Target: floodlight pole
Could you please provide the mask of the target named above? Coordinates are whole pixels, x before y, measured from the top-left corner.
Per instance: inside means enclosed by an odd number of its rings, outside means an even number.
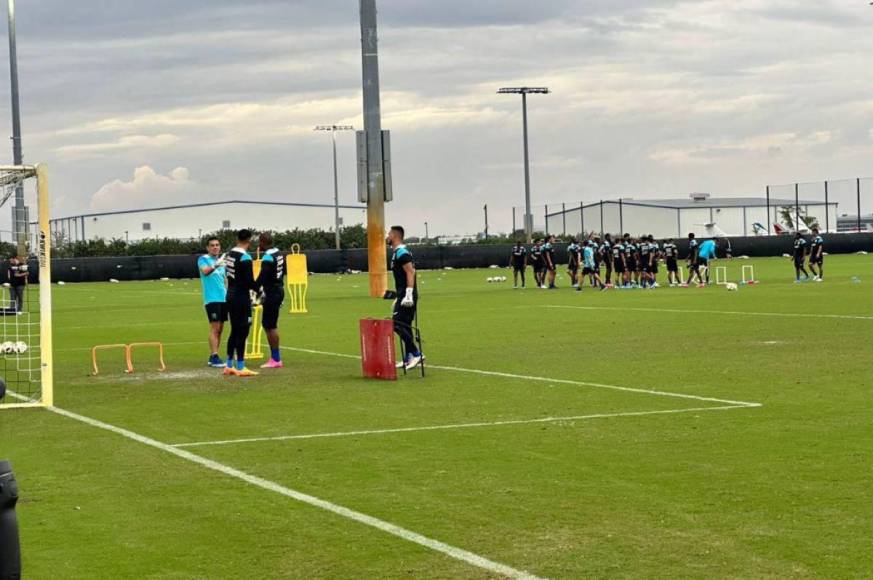
[[[531,205],[530,178],[529,148],[528,129],[527,94],[548,94],[552,91],[545,87],[510,87],[500,89],[497,94],[521,94],[522,98],[523,120],[524,173],[525,175],[525,201],[526,205],[525,209],[524,226],[526,236],[528,244],[532,242],[533,228],[533,218]]]
[[[8,25],[11,95],[13,158],[13,164],[19,166],[23,164],[23,159],[21,133],[20,108],[15,15],[15,5],[14,0],[8,0]],[[23,185],[20,183],[16,185],[13,213],[13,232],[19,255],[23,255],[26,251],[25,238],[26,225],[25,220],[24,194]]]
[[[367,214],[368,266],[371,297],[384,297],[387,290],[387,260],[385,240],[385,182],[382,137],[379,74],[376,0],[360,0],[360,16],[362,55],[363,111],[367,161]]]
[[[345,125],[335,125],[317,126],[314,131],[330,131],[332,140],[333,156],[334,199],[335,219],[335,245],[337,251],[341,249],[340,223],[339,208],[338,183],[337,154],[336,131],[354,131],[354,127]]]

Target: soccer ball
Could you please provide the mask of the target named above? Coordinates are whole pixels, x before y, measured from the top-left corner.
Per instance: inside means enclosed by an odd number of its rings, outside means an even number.
[[[14,346],[12,342],[6,341],[1,344],[0,345],[0,350],[4,354],[11,354],[13,351]]]
[[[737,291],[738,289],[738,285],[735,283],[730,283],[726,284],[726,289],[729,291]]]
[[[22,354],[26,353],[28,349],[28,345],[24,342],[23,341],[19,341],[15,343],[14,344],[14,352],[19,353],[17,354]]]
[[[487,283],[492,283],[496,280],[492,277],[487,278]]]

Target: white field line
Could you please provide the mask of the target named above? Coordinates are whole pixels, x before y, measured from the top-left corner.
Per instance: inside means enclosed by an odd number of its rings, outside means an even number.
[[[172,446],[119,427],[56,407],[49,407],[51,412],[102,430],[108,431],[134,441],[173,455],[177,457],[252,485],[281,495],[356,522],[379,530],[404,540],[443,554],[481,569],[510,578],[522,580],[541,580],[537,576],[488,559],[482,556],[428,537],[391,523],[270,481],[250,474],[229,466]],[[17,398],[24,398],[16,393],[10,393]]]
[[[372,430],[365,430],[342,432],[263,437],[184,443],[172,445],[177,448],[185,448],[205,446],[219,446],[236,444],[329,438],[434,431],[492,427],[552,423],[622,417],[638,417],[645,416],[731,410],[736,409],[749,409],[747,405],[730,405],[732,406],[705,407],[652,411],[597,414],[529,419],[438,425],[430,426]]]
[[[626,387],[582,381],[535,376],[457,367],[427,364],[427,368],[472,374],[522,380],[598,388],[652,395],[656,396],[671,397],[723,404],[740,407],[762,407],[761,403],[730,400],[680,393],[639,388]],[[283,346],[283,350],[338,357],[360,360],[360,356],[323,351]]]
[[[738,311],[714,310],[684,309],[649,308],[637,307],[609,307],[587,306],[557,305],[541,305],[542,308],[589,310],[627,311],[638,312],[656,312],[663,313],[732,315],[751,316],[797,318],[815,318],[849,320],[873,320],[873,316],[840,315],[836,314],[792,313]]]

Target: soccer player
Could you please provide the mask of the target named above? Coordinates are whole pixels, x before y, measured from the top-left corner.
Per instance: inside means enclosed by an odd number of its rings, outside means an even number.
[[[631,288],[635,282],[635,277],[637,274],[637,261],[636,257],[637,253],[637,249],[630,235],[626,233],[624,236],[624,244],[623,242],[625,261],[625,287]]]
[[[706,240],[700,244],[698,251],[698,279],[701,275],[700,271],[702,268],[705,272],[705,284],[709,284],[710,280],[709,261],[716,258],[716,244],[714,240]]]
[[[409,370],[418,366],[425,357],[416,344],[412,326],[416,316],[418,301],[418,295],[416,279],[416,272],[412,255],[404,243],[405,232],[402,226],[392,226],[388,235],[388,241],[392,249],[391,268],[395,282],[396,297],[393,313],[394,330],[398,335],[403,343],[407,358],[398,365]]]
[[[801,272],[803,275],[803,281],[809,279],[809,275],[804,266],[804,262],[806,257],[806,249],[808,244],[800,231],[796,232],[793,246],[794,252],[794,264],[796,275],[795,283],[801,283]]]
[[[557,289],[556,283],[556,265],[554,255],[554,250],[555,236],[549,236],[543,246],[542,252],[548,279],[548,289]]]
[[[10,260],[7,275],[9,282],[12,305],[16,313],[23,313],[25,292],[27,284],[28,272],[28,266],[25,259],[14,255]]]
[[[689,271],[689,275],[685,285],[690,285],[696,275],[699,285],[704,283],[699,270],[698,254],[699,245],[694,232],[688,234],[689,245],[688,267]]]
[[[626,261],[624,245],[620,236],[619,236],[612,248],[613,262],[613,270],[615,277],[615,285],[620,286],[626,284]]]
[[[580,268],[582,248],[576,239],[573,239],[567,248],[569,258],[568,267],[568,273],[570,277],[572,287],[580,291],[582,289],[578,277],[578,273]]]
[[[612,240],[610,234],[606,233],[603,241],[599,249],[602,261],[605,266],[605,283],[607,286],[611,285],[612,280],[613,266]]]
[[[648,242],[648,238],[645,235],[640,238],[638,246],[639,264],[639,270],[641,274],[640,282],[641,288],[648,288],[650,281],[650,274],[651,264],[650,260],[651,256],[651,248]]]
[[[657,276],[659,272],[659,262],[661,255],[661,249],[658,243],[654,240],[654,236],[650,234],[648,237],[649,253],[650,257],[649,264],[649,276],[652,289],[660,287],[657,282]]]
[[[285,274],[285,258],[274,245],[273,237],[270,232],[262,232],[259,236],[259,248],[261,252],[261,269],[256,284],[263,297],[261,302],[263,309],[262,323],[270,347],[271,357],[265,364],[261,365],[261,369],[270,369],[283,368],[280,351],[278,325],[280,310],[285,294],[283,281]]]
[[[236,247],[226,254],[225,263],[227,282],[227,307],[231,329],[227,344],[227,355],[226,366],[223,372],[227,375],[246,377],[254,376],[258,373],[245,368],[245,350],[252,320],[252,292],[257,288],[253,272],[253,260],[248,252],[253,235],[250,229],[238,230]]]
[[[225,365],[218,353],[224,324],[227,320],[225,259],[221,254],[221,241],[217,238],[213,237],[207,240],[206,253],[198,259],[198,267],[205,308],[210,327],[208,341],[211,354],[206,365],[216,368],[224,368]]]
[[[535,278],[535,283],[538,288],[545,288],[545,268],[541,240],[537,239],[530,251],[530,255],[533,263],[533,267]]]
[[[589,277],[592,286],[597,285],[602,291],[606,288],[601,279],[598,269],[596,268],[595,255],[597,251],[597,244],[592,241],[590,243],[586,244],[583,250],[583,281],[585,276]],[[581,285],[578,290],[582,290]]]
[[[813,228],[812,233],[814,237],[811,246],[811,250],[809,256],[809,268],[814,276],[814,282],[823,282],[824,241],[817,228]]]
[[[528,252],[521,241],[517,241],[513,248],[511,253],[510,262],[513,268],[514,285],[513,288],[518,288],[519,275],[521,279],[521,287],[523,290],[526,286],[525,276],[528,258]]]
[[[673,239],[671,237],[664,246],[663,251],[665,258],[668,275],[668,282],[671,287],[675,287],[681,283],[678,276],[678,248]]]

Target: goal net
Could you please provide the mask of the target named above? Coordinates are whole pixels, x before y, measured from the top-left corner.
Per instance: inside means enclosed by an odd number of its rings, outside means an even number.
[[[30,166],[0,166],[0,207],[7,207],[13,217],[11,235],[2,237],[0,244],[0,354],[0,378],[6,386],[0,389],[0,410],[12,408],[46,406],[53,405],[49,205],[47,170],[45,165]],[[33,224],[29,218],[33,206],[37,218]]]

